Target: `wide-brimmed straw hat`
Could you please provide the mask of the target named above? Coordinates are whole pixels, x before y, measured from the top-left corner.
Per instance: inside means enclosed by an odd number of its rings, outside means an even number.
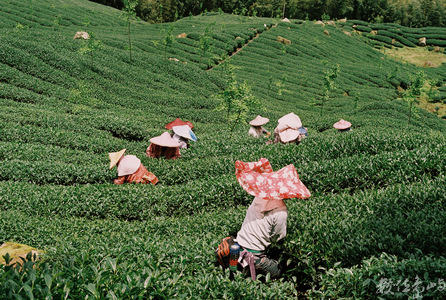
[[[182,121],[181,119],[177,118],[175,120],[169,123],[165,126],[165,128],[170,130],[171,129],[175,126],[177,126],[188,125],[192,130],[193,128],[193,124],[189,121]]]
[[[127,155],[123,157],[119,163],[117,168],[118,172],[118,176],[123,176],[132,174],[136,172],[140,166],[141,165],[141,161],[134,155]]]
[[[293,113],[290,113],[280,118],[278,121],[279,124],[286,125],[286,126],[291,128],[297,130],[301,127],[302,127],[302,123],[300,119],[297,115]]]
[[[109,169],[111,169],[117,164],[120,159],[124,154],[126,150],[127,149],[122,149],[121,151],[112,153],[109,153],[110,163]]]
[[[150,142],[157,145],[165,147],[179,147],[180,145],[179,143],[172,138],[168,132],[165,132],[161,135],[150,139]]]
[[[351,127],[351,123],[342,119],[340,121],[336,122],[333,126],[335,129],[342,130],[347,129]]]
[[[272,168],[267,158],[261,158],[259,161],[246,163],[241,161],[235,161],[236,173],[236,178],[245,191],[254,196],[269,200],[276,200],[292,198],[297,198],[304,199],[308,198],[312,195],[299,178],[295,167],[291,164],[275,172],[273,172]]]
[[[257,117],[248,123],[252,126],[261,126],[269,122],[269,119],[261,116],[259,115],[257,115]]]
[[[197,141],[197,139],[195,135],[191,129],[188,125],[183,125],[181,126],[176,126],[172,127],[173,132],[178,135],[189,140]]]

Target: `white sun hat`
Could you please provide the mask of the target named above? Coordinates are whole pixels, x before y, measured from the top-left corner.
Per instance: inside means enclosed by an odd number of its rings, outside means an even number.
[[[136,172],[140,166],[141,165],[141,161],[134,155],[127,155],[123,157],[119,163],[117,168],[118,172],[118,176],[123,176],[132,174]]]
[[[342,119],[341,120],[337,122],[332,126],[335,128],[339,130],[342,130],[347,129],[351,127],[351,123]]]
[[[285,143],[296,140],[299,136],[300,135],[299,130],[297,130],[290,128],[288,128],[284,130],[280,132],[279,131],[280,140],[284,143]]]
[[[157,145],[165,147],[178,147],[181,145],[170,136],[169,132],[165,132],[161,135],[150,139],[150,142]]]
[[[293,113],[290,113],[282,117],[278,120],[278,123],[297,130],[301,127],[302,127],[302,123],[300,119],[297,115]]]
[[[191,129],[188,125],[182,125],[180,126],[176,126],[172,127],[173,132],[178,135],[189,140],[197,141],[197,139],[195,135]]]
[[[261,126],[269,122],[269,119],[261,116],[259,115],[257,115],[257,117],[248,123],[252,126]]]

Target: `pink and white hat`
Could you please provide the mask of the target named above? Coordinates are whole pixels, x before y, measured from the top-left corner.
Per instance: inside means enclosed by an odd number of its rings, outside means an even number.
[[[300,133],[298,130],[290,128],[288,128],[284,130],[279,132],[280,140],[284,143],[285,143],[296,140],[299,137]]]
[[[336,122],[333,126],[335,129],[342,130],[347,129],[351,127],[351,123],[342,119],[340,121]]]
[[[301,181],[293,164],[291,164],[275,172],[273,172],[272,168],[267,158],[261,158],[259,161],[246,163],[241,161],[235,161],[236,173],[236,178],[245,191],[254,196],[267,200],[278,200],[292,198],[296,198],[305,199],[311,196],[310,192]]]
[[[264,125],[269,122],[269,119],[265,117],[263,117],[259,115],[257,115],[257,117],[249,122],[250,125],[253,126],[260,126]]]
[[[140,166],[141,165],[141,161],[134,155],[126,155],[120,160],[117,168],[118,174],[118,176],[123,176],[132,174],[136,172]]]
[[[283,126],[286,126],[292,129],[298,130],[301,126],[302,128],[302,123],[300,119],[297,115],[293,113],[290,113],[282,117],[278,120],[278,123]]]
[[[161,135],[150,139],[150,142],[157,145],[165,147],[179,147],[180,145],[177,141],[170,136],[169,132],[165,132]]]

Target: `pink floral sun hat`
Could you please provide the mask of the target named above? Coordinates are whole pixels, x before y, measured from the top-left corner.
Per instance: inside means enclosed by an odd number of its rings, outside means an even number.
[[[311,196],[310,192],[301,181],[293,164],[291,164],[275,172],[273,172],[272,168],[267,158],[261,158],[259,161],[246,163],[241,161],[235,161],[236,173],[236,178],[245,191],[254,196],[267,200],[278,200],[292,198],[296,198],[305,199]]]

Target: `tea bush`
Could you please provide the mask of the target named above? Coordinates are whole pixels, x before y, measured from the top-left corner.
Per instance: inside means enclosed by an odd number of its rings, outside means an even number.
[[[419,43],[419,39],[423,37],[427,39],[426,44],[428,45],[444,47],[445,46],[446,34],[445,30],[441,28],[432,28],[428,27],[424,28],[410,28],[395,24],[366,24],[356,25],[354,28],[360,32],[371,33],[374,29],[378,35],[370,34],[366,35],[368,38],[382,42],[384,46],[390,46],[403,47],[401,46],[416,47]],[[350,26],[355,26],[355,22],[350,21],[345,25]],[[392,42],[392,38],[398,41],[399,42]]]
[[[408,297],[419,298],[442,299],[446,296],[444,280],[441,279],[444,273],[445,257],[436,258],[431,256],[424,256],[420,258],[415,255],[406,259],[400,259],[396,256],[384,253],[378,257],[373,256],[369,259],[364,260],[361,265],[350,268],[336,268],[327,270],[321,277],[321,288],[313,290],[309,293],[310,297],[318,298],[322,297],[335,298],[349,297],[352,296],[356,298],[372,298],[379,297],[383,299],[404,299]],[[397,275],[394,270],[398,270]]]
[[[0,7],[0,148],[0,243],[14,240],[46,251],[36,264],[29,262],[21,269],[0,265],[0,298],[110,298],[115,299],[138,298],[241,298],[260,299],[331,298],[373,296],[380,289],[378,273],[393,280],[419,277],[424,285],[441,276],[444,244],[445,120],[420,109],[409,125],[407,104],[399,98],[421,68],[396,62],[372,48],[371,44],[392,47],[391,40],[413,48],[422,36],[441,45],[444,28],[413,29],[393,24],[373,24],[352,20],[325,28],[300,19],[287,23],[272,19],[212,13],[183,19],[167,24],[148,24],[138,19],[132,22],[132,61],[129,57],[127,29],[117,10],[88,1],[66,1],[32,0],[32,11],[28,2],[6,1]],[[282,244],[272,245],[268,253],[288,265],[284,277],[274,281],[262,276],[254,282],[238,273],[230,280],[228,271],[215,267],[213,250],[224,236],[237,234],[252,197],[241,188],[234,176],[235,160],[256,161],[262,157],[269,158],[274,171],[293,163],[312,196],[309,200],[286,200],[289,212],[288,235]],[[237,81],[248,83],[263,108],[253,113],[231,132],[213,97],[228,86],[225,65],[233,65]],[[164,126],[178,117],[192,122],[197,138],[178,160],[152,159],[145,154],[151,138],[167,131]],[[271,120],[265,127],[272,133],[279,117],[290,112],[298,114],[310,135],[299,144],[265,144],[274,137],[256,139],[247,136],[247,121],[259,114]],[[117,168],[110,170],[107,153],[125,149],[160,179],[156,186],[135,184],[113,185]],[[80,29],[92,33],[102,46],[95,54],[94,62],[79,53],[85,41],[72,39]],[[320,117],[320,101],[323,96],[323,72],[339,64],[339,76]],[[209,25],[213,23],[210,50],[206,62],[202,61],[198,41]],[[446,64],[435,68],[423,68],[427,79],[436,79],[440,87],[446,80]],[[349,133],[338,132],[332,125],[342,118],[353,123]],[[175,41],[165,50],[162,40],[171,27]],[[376,29],[385,42],[373,41],[365,33]],[[279,35],[293,42],[286,46],[276,40]],[[365,34],[345,35],[354,26]],[[426,296],[441,298],[442,294],[433,291]],[[236,56],[228,57],[241,47]],[[187,38],[176,38],[184,32]]]

